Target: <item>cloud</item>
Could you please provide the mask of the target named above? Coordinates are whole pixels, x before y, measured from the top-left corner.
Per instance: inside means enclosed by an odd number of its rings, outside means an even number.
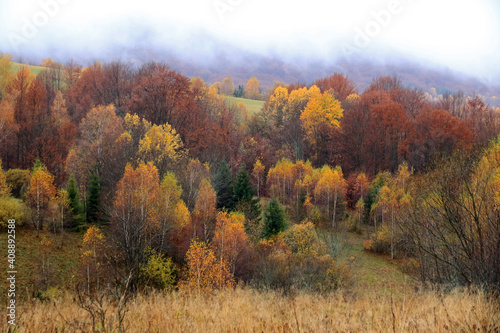
[[[355,1],[325,0],[310,1],[222,0],[159,1],[147,0],[135,1],[71,0],[1,0],[0,8],[0,50],[37,57],[66,57],[93,59],[134,54],[141,47],[145,53],[159,55],[163,52],[170,52],[187,57],[194,57],[204,61],[217,55],[222,44],[261,54],[278,56],[287,60],[312,59],[325,61],[347,56],[388,57],[394,52],[447,66],[459,71],[488,78],[500,76],[497,62],[500,45],[499,5],[493,0],[466,1],[462,0],[359,0]],[[113,54],[118,48],[123,54]]]

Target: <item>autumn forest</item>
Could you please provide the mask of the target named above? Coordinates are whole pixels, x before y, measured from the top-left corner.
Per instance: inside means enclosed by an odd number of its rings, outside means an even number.
[[[375,77],[363,92],[343,73],[328,73],[311,83],[275,82],[271,89],[262,88],[257,77],[250,77],[245,85],[236,85],[230,77],[215,83],[185,76],[160,61],[133,66],[121,61],[97,62],[85,67],[73,61],[63,64],[45,58],[38,69],[13,63],[10,54],[0,56],[0,223],[3,245],[10,219],[15,219],[21,277],[17,284],[21,331],[145,332],[147,323],[138,318],[150,317],[149,332],[203,331],[203,321],[211,322],[206,331],[331,331],[333,326],[340,331],[471,331],[493,332],[499,330],[500,242],[500,110],[487,104],[482,96],[451,92],[432,98],[420,88],[409,87],[399,76]],[[230,316],[233,305],[248,315],[245,324]],[[43,313],[52,318],[50,324],[29,320]],[[257,303],[271,315],[246,307]],[[393,280],[371,276],[379,270]],[[166,314],[150,304],[163,304]],[[381,288],[371,282],[387,281]]]

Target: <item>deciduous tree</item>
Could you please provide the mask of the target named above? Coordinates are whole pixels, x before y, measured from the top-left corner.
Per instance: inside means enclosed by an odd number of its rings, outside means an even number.
[[[35,211],[33,219],[34,225],[36,229],[36,236],[39,237],[39,230],[43,228],[43,223],[48,211],[50,201],[53,199],[56,194],[56,189],[54,185],[54,178],[38,160],[31,174],[27,191],[25,195],[25,199],[28,206]]]
[[[247,82],[245,90],[245,97],[251,99],[261,99],[260,87],[260,83],[256,77],[251,77]]]
[[[183,145],[181,140],[175,129],[167,123],[163,125],[154,125],[145,133],[144,138],[140,141],[139,146],[138,155],[141,160],[145,162],[152,162],[158,169],[161,177],[169,170],[173,169],[174,165],[182,155],[182,149]]]
[[[193,241],[186,255],[187,269],[186,273],[187,277],[186,281],[181,286],[181,288],[193,293],[196,292],[199,294],[205,293],[209,293],[215,289],[221,289],[232,288],[234,285],[234,281],[231,276],[230,270],[227,264],[224,260],[218,260],[212,250],[203,242]]]

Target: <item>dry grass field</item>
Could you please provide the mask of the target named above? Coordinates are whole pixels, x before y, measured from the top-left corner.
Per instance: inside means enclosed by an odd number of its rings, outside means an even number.
[[[339,292],[322,296],[304,293],[298,293],[295,297],[285,296],[275,292],[261,292],[244,288],[238,288],[234,291],[226,291],[210,296],[189,296],[178,293],[166,294],[157,293],[138,296],[129,301],[127,313],[123,324],[124,332],[295,332],[498,332],[500,328],[500,310],[498,302],[488,300],[482,293],[459,290],[444,294],[434,291],[409,291],[404,295],[392,297],[369,293],[364,295]],[[89,314],[78,306],[71,295],[66,294],[54,300],[42,302],[38,300],[26,303],[18,308],[19,318],[17,332],[93,332]],[[116,306],[107,303],[105,327],[96,323],[95,332],[118,332]],[[5,321],[1,332],[8,332]]]

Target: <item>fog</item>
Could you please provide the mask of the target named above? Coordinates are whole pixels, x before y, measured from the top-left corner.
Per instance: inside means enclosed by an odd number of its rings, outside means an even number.
[[[318,62],[331,65],[339,62],[357,58],[386,62],[411,60],[427,66],[445,67],[457,72],[475,76],[491,83],[500,82],[500,63],[498,56],[500,49],[500,5],[494,0],[461,1],[457,0],[356,0],[352,1],[324,0],[309,1],[219,0],[162,1],[144,0],[140,1],[68,0],[0,0],[0,50],[33,62],[50,57],[61,63],[71,59],[86,63],[96,60],[123,59],[134,63],[175,58],[193,62],[202,67],[227,57],[232,61],[243,60],[250,55],[279,59],[296,66]]]

